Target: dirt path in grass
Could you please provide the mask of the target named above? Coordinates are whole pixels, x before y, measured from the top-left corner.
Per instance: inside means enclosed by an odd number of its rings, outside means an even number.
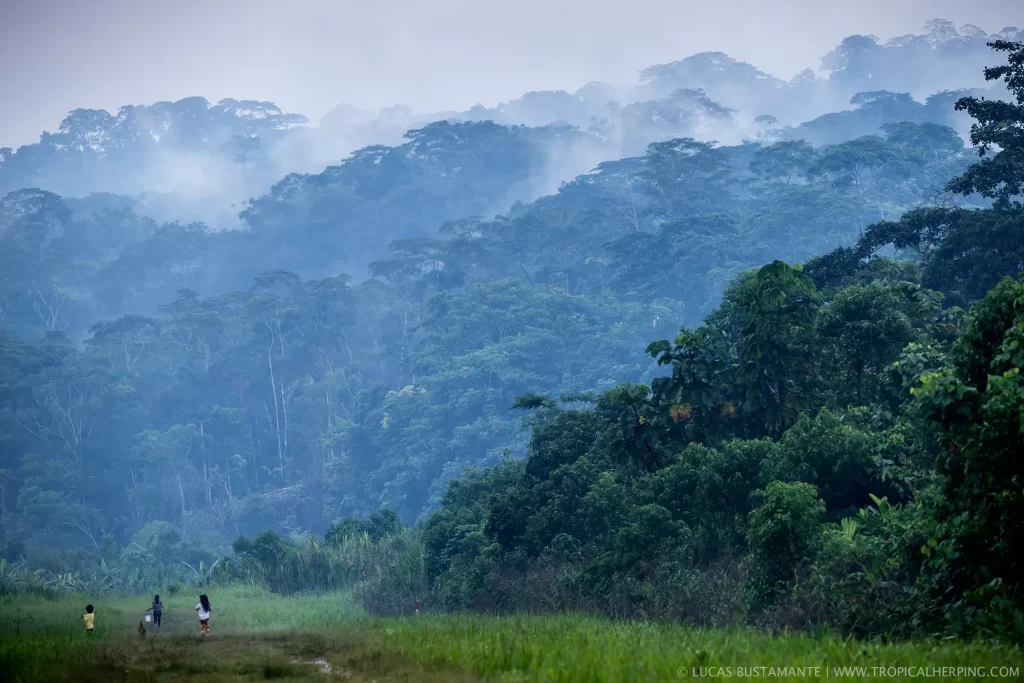
[[[270,634],[244,634],[212,635],[208,638],[166,632],[139,638],[97,641],[92,656],[67,662],[67,666],[46,675],[48,680],[147,682],[192,681],[206,683],[225,681],[361,681],[428,681],[465,682],[480,680],[463,672],[428,667],[410,658],[384,651],[370,642],[370,638],[356,631],[324,634],[285,632]]]

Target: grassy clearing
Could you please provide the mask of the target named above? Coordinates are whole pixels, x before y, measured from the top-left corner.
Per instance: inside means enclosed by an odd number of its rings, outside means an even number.
[[[194,609],[197,595],[162,596],[167,607],[162,631],[139,638],[137,624],[151,596],[90,598],[97,610],[97,634],[87,638],[80,618],[86,599],[75,595],[52,601],[20,596],[0,598],[0,671],[5,681],[197,681],[244,680],[455,681],[482,680],[529,681],[680,681],[679,668],[685,666],[686,680],[918,680],[922,677],[877,670],[871,667],[979,667],[956,675],[931,676],[945,681],[1000,677],[991,667],[1017,667],[1018,675],[1003,671],[1002,678],[1017,680],[1024,669],[1024,656],[1019,649],[986,643],[934,642],[875,644],[824,636],[789,635],[780,638],[744,630],[691,630],[672,625],[620,623],[574,616],[542,617],[427,616],[390,619],[367,619],[349,593],[282,597],[246,587],[209,591],[214,608],[211,639],[200,639]],[[739,667],[806,667],[790,676],[740,671]],[[836,667],[868,667],[862,674],[836,671]]]
[[[821,667],[820,675],[770,676],[774,680],[892,680],[892,676],[872,675],[871,667],[1014,666],[1023,671],[1024,657],[1018,649],[984,643],[932,642],[877,644],[824,636],[817,637],[795,634],[780,637],[744,630],[693,630],[667,624],[615,623],[591,618],[522,616],[503,618],[475,617],[448,617],[386,621],[378,624],[388,648],[432,663],[471,671],[485,678],[502,677],[507,680],[582,681],[668,681],[682,678],[701,680],[701,669],[707,679],[728,678],[740,680],[770,677],[766,674],[739,676],[739,667]],[[868,675],[841,674],[835,667],[869,667]],[[959,680],[974,680],[977,672],[962,675]],[[685,667],[686,676],[679,677],[680,667]],[[720,667],[731,667],[732,674],[722,671]]]
[[[337,592],[324,595],[280,596],[249,585],[208,590],[215,613],[210,626],[231,633],[315,628],[350,621],[363,615],[363,610],[349,592]],[[44,600],[28,595],[6,596],[0,599],[0,631],[30,632],[66,636],[84,635],[84,625],[81,618],[87,604],[92,602],[96,611],[96,632],[93,637],[101,639],[135,634],[139,622],[152,600],[153,595],[125,596],[103,594],[94,596],[64,595],[54,600]],[[194,590],[176,595],[161,594],[165,608],[160,632],[168,634],[198,633],[198,618],[195,612],[199,591]]]
[[[106,594],[95,596],[64,595],[53,601],[25,595],[7,596],[0,599],[0,678],[15,681],[105,681],[224,680],[277,678],[323,680],[318,668],[304,663],[303,654],[331,648],[308,634],[327,631],[328,626],[353,622],[364,614],[350,593],[283,597],[251,587],[241,586],[210,591],[214,612],[211,622],[212,639],[201,641],[195,609],[199,594],[161,595],[165,609],[160,630],[148,623],[146,638],[139,637],[137,627],[153,595],[129,597]],[[96,632],[87,636],[81,617],[88,602],[95,606]]]

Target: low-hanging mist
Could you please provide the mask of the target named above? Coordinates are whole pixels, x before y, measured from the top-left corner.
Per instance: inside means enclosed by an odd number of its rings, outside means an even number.
[[[886,41],[854,34],[824,56],[821,71],[783,80],[715,50],[644,69],[632,85],[586,84],[574,91],[537,90],[499,105],[422,114],[402,105],[374,113],[341,105],[315,124],[268,101],[189,98],[109,111],[77,109],[38,143],[0,152],[0,596],[180,590],[181,585],[290,593],[345,590],[371,613],[403,614],[421,601],[430,609],[590,613],[621,618],[837,631],[864,638],[979,638],[1021,642],[1021,437],[1024,228],[1022,31],[992,33],[935,20],[922,33]]]

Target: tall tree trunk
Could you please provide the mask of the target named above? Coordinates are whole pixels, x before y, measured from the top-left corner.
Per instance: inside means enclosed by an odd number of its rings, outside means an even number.
[[[349,358],[350,364],[355,365],[354,359],[354,355],[352,350],[347,341],[347,338],[342,334],[341,339],[346,351]]]
[[[231,484],[231,475],[230,456],[225,454],[225,467],[224,488],[227,496],[230,515],[237,534],[238,528],[234,513],[235,509],[234,507],[233,494]]]
[[[228,499],[229,505],[233,511],[233,497],[231,485],[231,479],[230,456],[225,455],[225,471],[224,486]]]
[[[136,501],[135,494],[137,482],[134,468],[129,467],[128,471],[130,483],[126,483],[125,486],[132,515],[133,521],[138,522],[140,519],[140,515]]]
[[[273,340],[271,346],[268,350],[268,356],[269,376],[272,389],[272,393],[275,409],[274,418],[281,473],[284,475],[285,464],[284,453],[282,442],[277,391],[272,360],[272,356]]]
[[[334,451],[332,439],[333,425],[332,411],[330,397],[330,388],[325,389],[325,393],[327,414],[327,441],[329,445],[328,448],[328,464],[333,464],[334,460]]]
[[[289,430],[287,407],[287,398],[286,400],[283,384],[281,388],[281,396],[282,410],[284,419],[283,440],[284,452],[286,456],[288,452],[288,428]]]
[[[200,419],[200,447],[202,460],[205,496],[207,506],[212,505],[212,495],[208,472],[205,442],[204,422]]]
[[[179,491],[180,502],[182,519],[184,520],[186,512],[186,505],[183,484],[180,474],[179,475],[176,471],[175,475]]]

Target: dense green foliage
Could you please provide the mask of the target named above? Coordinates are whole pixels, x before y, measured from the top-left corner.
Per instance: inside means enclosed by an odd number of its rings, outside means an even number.
[[[735,286],[709,321],[724,323],[724,329],[706,326],[650,347],[674,373],[647,386],[624,385],[597,397],[566,396],[570,404],[589,398],[592,407],[581,409],[537,397],[520,403],[538,409],[527,457],[453,482],[439,510],[423,526],[434,596],[448,606],[577,608],[718,623],[745,618],[792,626],[827,623],[864,634],[948,629],[1019,636],[1022,604],[1016,577],[1018,566],[1022,397],[1019,377],[1024,281],[1006,280],[969,312],[957,343],[950,345],[946,325],[935,325],[936,306],[916,284],[905,281],[846,286],[815,307],[816,291],[799,272],[776,262]],[[748,600],[735,600],[745,583]]]
[[[42,346],[4,339],[4,433],[8,440],[6,495],[19,502],[4,514],[8,535],[52,543],[76,537],[95,545],[115,527],[124,541],[152,519],[174,522],[190,536],[224,544],[238,532],[255,533],[269,526],[322,532],[330,520],[391,505],[408,523],[437,504],[448,480],[465,466],[493,464],[506,448],[519,454],[526,441],[508,407],[518,393],[605,390],[622,380],[649,381],[658,371],[640,352],[651,336],[667,333],[679,318],[694,322],[712,310],[733,274],[779,255],[803,259],[853,235],[882,205],[914,205],[934,176],[947,177],[967,163],[962,148],[948,146],[946,129],[922,129],[916,138],[902,128],[895,142],[865,138],[887,156],[874,167],[837,147],[802,151],[784,179],[758,165],[775,147],[721,148],[687,139],[653,145],[645,157],[606,163],[547,197],[490,222],[473,219],[447,223],[438,238],[398,234],[390,255],[371,264],[372,278],[356,286],[345,275],[307,281],[287,270],[266,272],[249,289],[199,297],[192,288],[224,290],[262,258],[297,267],[290,254],[336,255],[322,224],[338,215],[403,231],[388,214],[417,204],[416,220],[434,221],[420,199],[432,195],[439,211],[473,211],[492,190],[468,189],[424,168],[402,181],[414,145],[433,144],[459,158],[509,156],[525,133],[488,124],[440,125],[417,134],[409,147],[373,152],[387,161],[389,193],[375,198],[352,193],[365,176],[362,155],[320,176],[290,179],[249,208],[250,232],[210,233],[195,225],[156,227],[121,213],[123,230],[145,233],[114,259],[99,246],[72,248],[77,233],[108,213],[76,219],[58,197],[36,192],[9,197],[14,235],[24,235],[24,249],[3,252],[11,264],[4,320],[27,337],[48,333]],[[799,408],[798,394],[780,403],[769,396],[775,369],[750,365],[765,393],[742,398],[781,428]],[[782,353],[786,373],[803,355],[797,346],[775,350],[771,329],[761,326],[737,346],[743,354]],[[156,315],[123,314],[91,325],[83,350],[71,349],[62,330],[78,338],[88,318],[101,311],[153,310]],[[874,367],[892,350],[865,349],[849,362]],[[412,199],[394,202],[403,187],[415,191]],[[449,191],[478,203],[462,208]],[[312,257],[304,259],[310,273],[319,269]],[[734,336],[751,323],[735,320]],[[826,158],[829,171],[813,171]]]
[[[672,374],[645,385],[625,384],[599,395],[567,395],[559,402],[533,394],[517,404],[537,411],[526,461],[501,464],[452,484],[441,507],[423,526],[434,597],[447,606],[575,608],[712,623],[743,619],[783,626],[828,624],[862,634],[908,634],[918,630],[1024,637],[1024,605],[1019,586],[1021,475],[1019,454],[1024,451],[1024,399],[1019,372],[1024,358],[1024,280],[1005,278],[988,294],[952,260],[948,242],[971,245],[968,261],[989,280],[1021,272],[1014,256],[1024,217],[1018,204],[1000,200],[992,210],[924,208],[870,227],[855,245],[811,261],[810,277],[778,260],[735,280],[704,324],[647,348]],[[1015,84],[1024,45],[998,46],[1010,51],[1012,70],[989,70]],[[903,262],[874,256],[886,245],[918,258]],[[926,282],[967,304],[979,300],[966,315]],[[982,141],[988,121],[980,120],[972,135]],[[1004,151],[1019,143],[1020,129],[1001,146]],[[955,191],[977,166],[949,184]],[[1007,259],[986,259],[980,248]]]
[[[319,174],[288,176],[242,211],[247,230],[214,232],[199,224],[157,226],[106,196],[70,202],[40,190],[14,191],[0,206],[3,335],[0,339],[0,524],[7,558],[57,573],[135,576],[117,589],[179,578],[183,563],[199,582],[249,580],[282,592],[362,586],[368,607],[383,612],[420,598],[441,608],[577,610],[705,624],[825,625],[863,635],[953,632],[1024,638],[1024,594],[1019,590],[1021,406],[1024,222],[1017,168],[1024,94],[1020,43],[1000,43],[1010,63],[986,74],[1006,81],[1019,104],[963,98],[956,105],[976,117],[971,140],[1000,149],[974,165],[954,130],[928,121],[889,121],[877,132],[819,147],[797,140],[723,146],[686,137],[650,144],[643,156],[607,161],[542,198],[483,219],[516,197],[551,144],[587,145],[594,137],[571,128],[440,122],[409,132],[400,147],[369,147]],[[337,273],[342,263],[369,271],[363,282]],[[867,93],[860,105],[889,102],[888,95]]]

